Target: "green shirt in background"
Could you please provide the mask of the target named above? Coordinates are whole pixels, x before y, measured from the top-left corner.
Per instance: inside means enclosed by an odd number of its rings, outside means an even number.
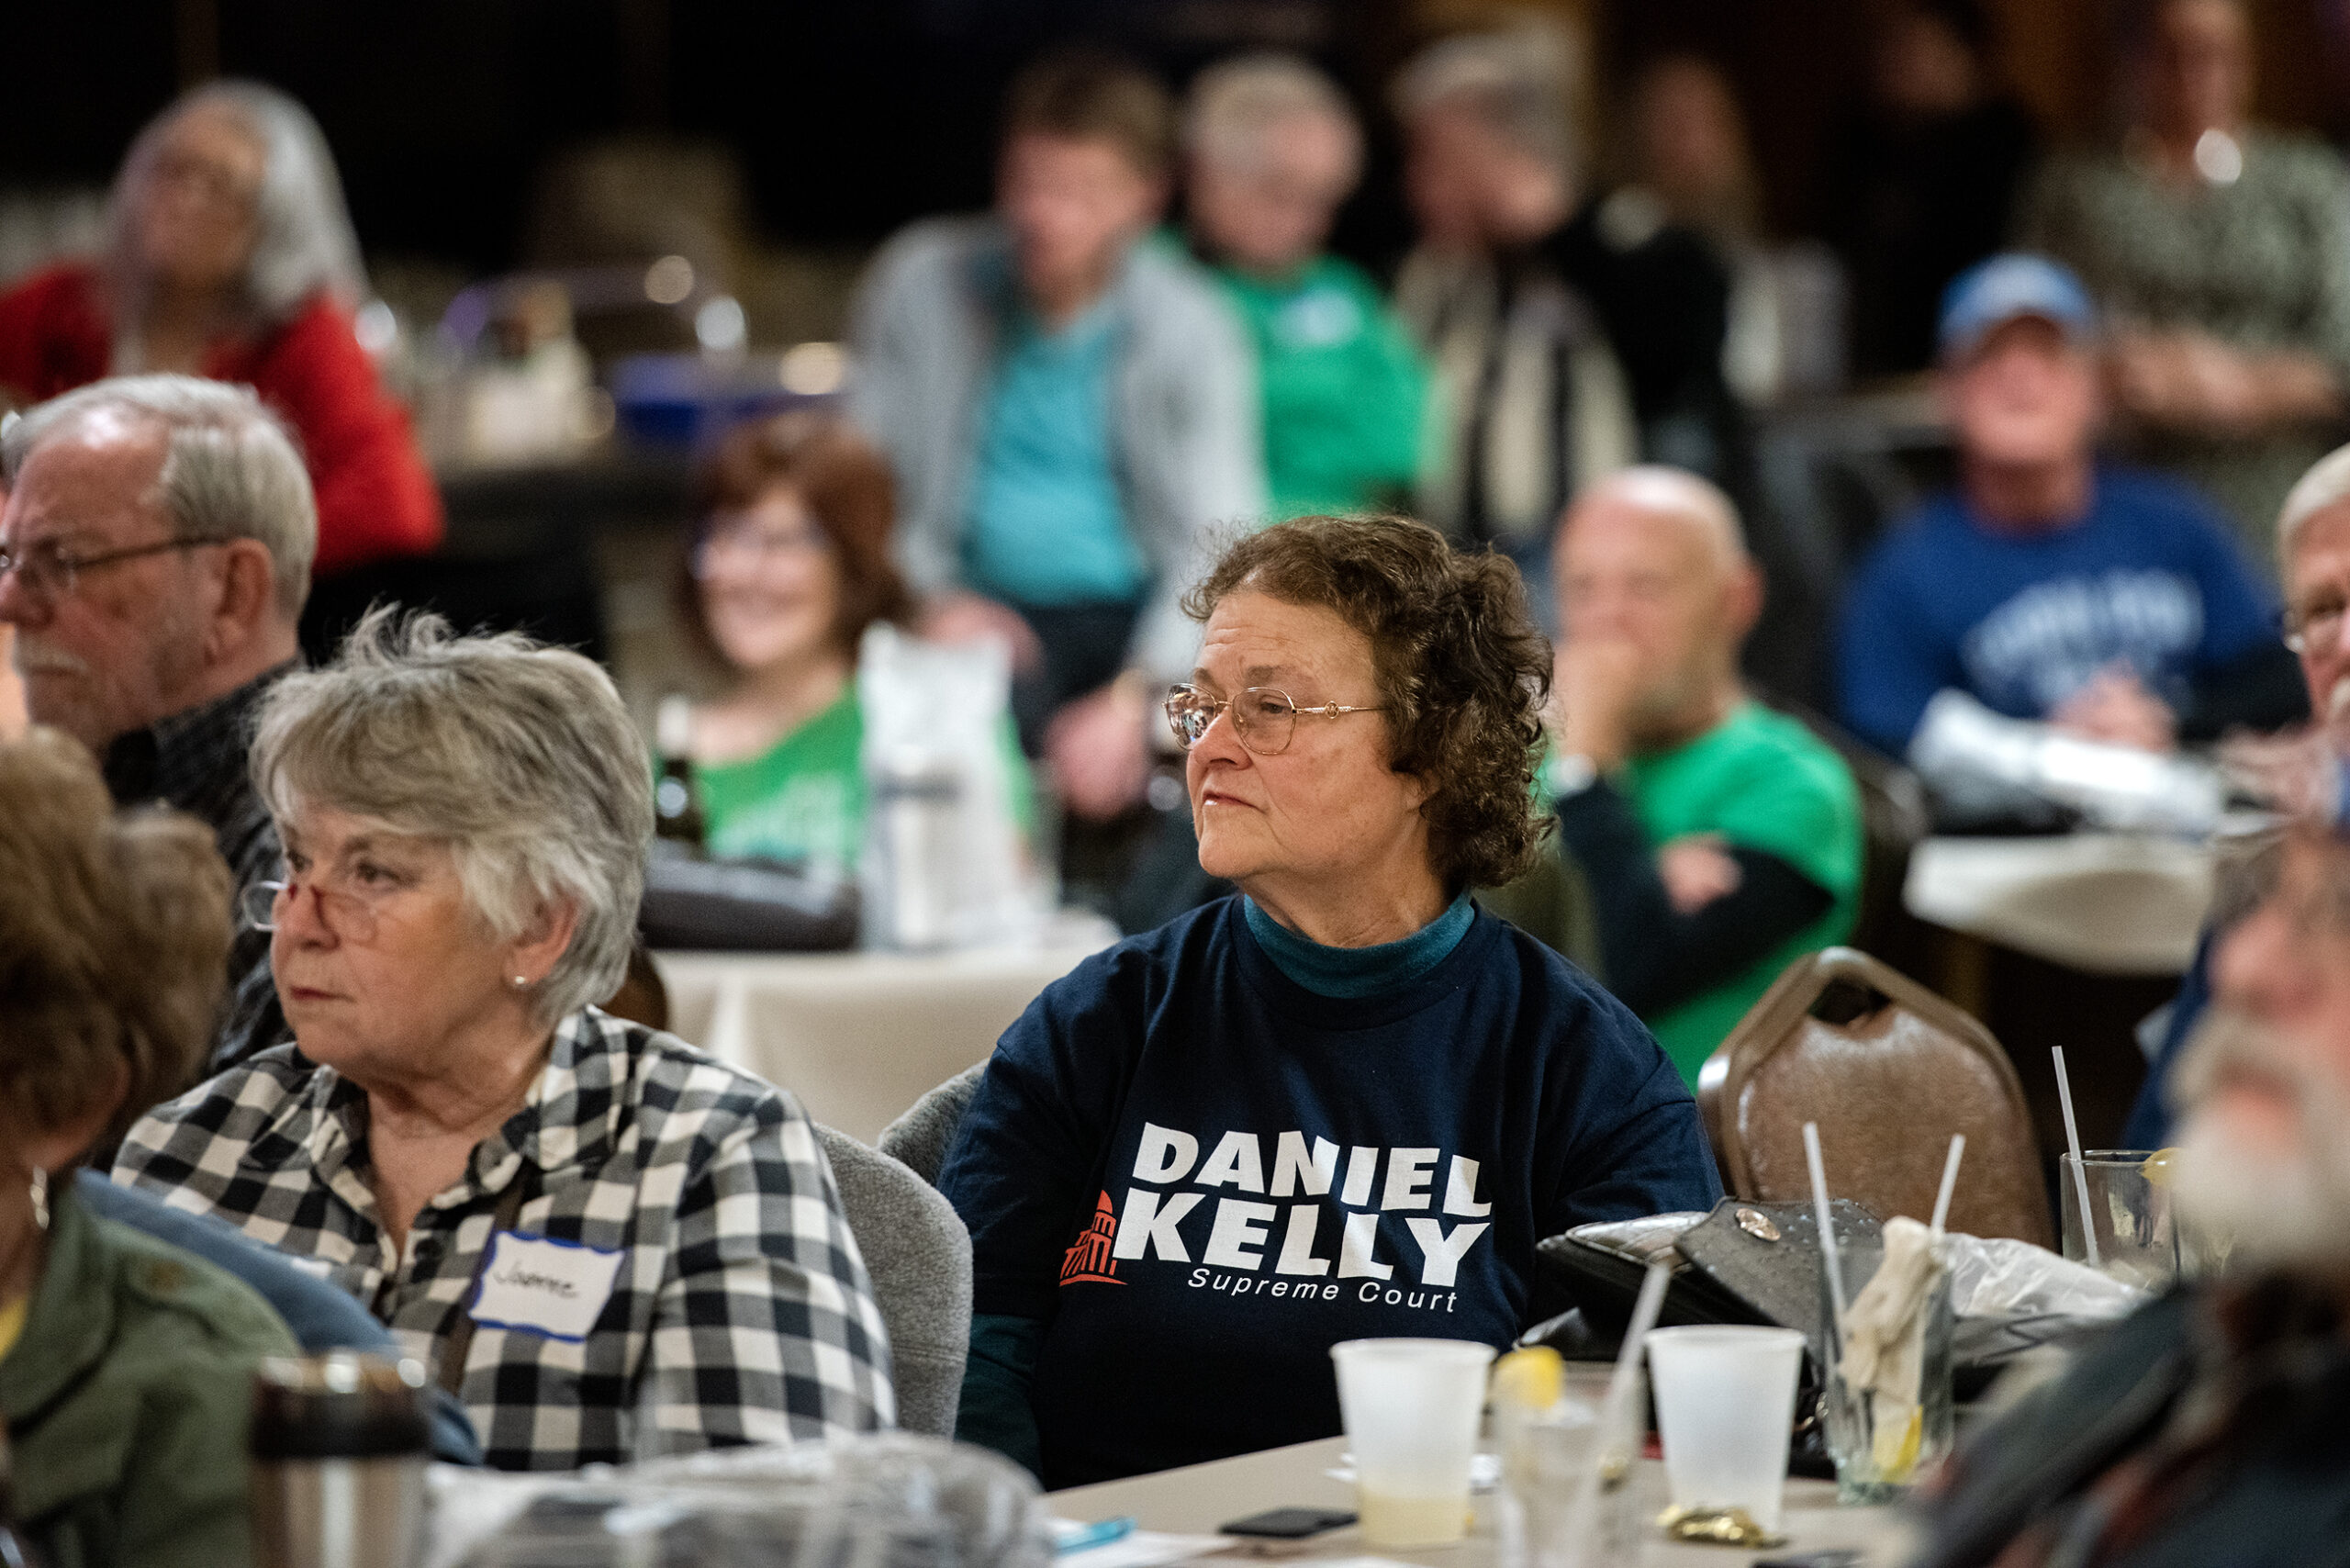
[[[1685,1080],[1694,1082],[1704,1061],[1794,958],[1845,939],[1855,919],[1863,857],[1863,826],[1857,788],[1841,756],[1797,721],[1747,700],[1714,730],[1674,750],[1634,758],[1625,767],[1624,785],[1652,847],[1692,834],[1718,834],[1734,845],[1778,857],[1830,894],[1832,902],[1825,914],[1732,979],[1646,1021]]]
[[[861,762],[863,721],[854,680],[837,700],[755,756],[725,763],[693,765],[704,815],[708,853],[718,858],[762,857],[822,863],[845,872],[856,868],[863,845],[868,800]],[[1014,822],[1024,831],[1033,825],[1034,810],[1027,767],[1007,718],[1003,730],[1008,793]]]
[[[1324,256],[1309,263],[1293,277],[1279,284],[1222,267],[1215,273],[1250,335],[1259,360],[1267,474],[1277,517],[1349,511],[1392,504],[1394,492],[1409,490],[1422,465],[1427,381],[1419,355],[1366,274],[1345,261]]]

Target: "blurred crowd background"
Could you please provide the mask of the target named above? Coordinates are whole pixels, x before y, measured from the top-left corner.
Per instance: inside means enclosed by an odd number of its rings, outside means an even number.
[[[1346,94],[1363,129],[1363,178],[1338,211],[1329,249],[1388,284],[1416,239],[1394,93],[1414,52],[1449,33],[1531,24],[1528,49],[1552,51],[1579,207],[1615,194],[1614,231],[1669,220],[1700,237],[1736,282],[1721,366],[1745,413],[1746,451],[1709,462],[1743,504],[1773,593],[1748,666],[1784,697],[1830,709],[1825,633],[1844,567],[1941,476],[1930,405],[1849,396],[1899,388],[1929,365],[1939,292],[1963,267],[2018,238],[2029,181],[2052,150],[2114,143],[2149,114],[2143,0],[1781,0],[1487,4],[1468,0],[901,0],[845,7],[753,7],[660,0],[320,9],[264,0],[129,0],[28,14],[12,45],[17,80],[0,108],[0,281],[102,245],[106,192],[135,132],[180,91],[220,75],[274,84],[315,114],[339,171],[365,265],[361,337],[414,416],[447,501],[448,532],[430,595],[461,619],[520,620],[570,643],[614,652],[641,714],[672,684],[655,574],[632,575],[632,527],[672,526],[682,469],[657,461],[702,431],[672,404],[680,371],[629,354],[748,350],[767,402],[836,387],[851,295],[872,248],[911,218],[989,205],[1002,92],[1023,63],[1073,40],[1111,45],[1180,88],[1215,60],[1270,48],[1318,64]],[[2249,6],[2248,111],[2261,125],[2324,138],[2350,132],[2350,8],[2333,0],[2268,0]],[[2272,473],[2219,498],[2256,515],[2282,495]],[[563,271],[561,295],[486,284]],[[326,594],[318,616],[347,624],[354,591]],[[567,470],[568,484],[501,483],[532,467]]]

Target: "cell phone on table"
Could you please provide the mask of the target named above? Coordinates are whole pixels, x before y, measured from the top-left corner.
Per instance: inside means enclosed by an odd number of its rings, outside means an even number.
[[[1296,1506],[1273,1508],[1221,1525],[1220,1533],[1253,1538],[1280,1540],[1301,1540],[1355,1523],[1357,1515],[1350,1511]]]

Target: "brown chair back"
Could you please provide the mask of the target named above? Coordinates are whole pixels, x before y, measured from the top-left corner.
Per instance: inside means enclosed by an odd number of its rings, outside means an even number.
[[[1707,1060],[1700,1078],[1699,1099],[1723,1175],[1738,1198],[1767,1202],[1803,1201],[1811,1195],[1800,1130],[1807,1120],[1818,1124],[1830,1193],[1860,1202],[1883,1219],[1900,1215],[1930,1220],[1952,1134],[1964,1133],[1967,1146],[1947,1226],[1953,1231],[2052,1245],[2053,1232],[2031,1116],[2015,1070],[1998,1042],[1972,1016],[1877,960],[1850,947],[1830,947],[1793,963]]]

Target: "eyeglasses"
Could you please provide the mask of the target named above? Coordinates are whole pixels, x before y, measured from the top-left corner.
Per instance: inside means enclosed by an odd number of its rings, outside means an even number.
[[[44,604],[52,603],[74,592],[80,574],[93,569],[162,553],[232,543],[229,540],[213,538],[177,538],[151,543],[87,555],[74,555],[51,541],[39,541],[23,553],[0,545],[0,579],[14,572],[21,590]]]
[[[218,161],[168,149],[157,155],[150,167],[150,176],[157,185],[173,187],[211,207],[225,211],[244,211],[252,209],[259,194],[259,184],[251,176]]]
[[[2289,608],[2279,617],[2283,640],[2289,650],[2298,655],[2305,653],[2312,646],[2322,647],[2338,644],[2348,607],[2340,599],[2309,608]]]
[[[320,879],[269,880],[249,885],[239,897],[239,913],[252,928],[273,933],[281,925],[305,890],[317,895],[320,919],[341,939],[363,945],[372,942],[378,932],[382,905],[397,889],[371,890],[331,887]]]
[[[1180,746],[1188,752],[1203,738],[1217,716],[1229,709],[1236,735],[1245,748],[1259,756],[1278,756],[1292,743],[1297,717],[1302,714],[1334,717],[1352,713],[1384,711],[1380,706],[1329,704],[1300,708],[1285,691],[1270,688],[1248,688],[1230,698],[1214,699],[1189,683],[1174,685],[1164,708]]]
[[[817,528],[805,528],[786,532],[738,525],[712,527],[693,548],[689,570],[697,579],[708,579],[726,557],[738,559],[756,568],[787,557],[827,554],[832,547],[829,539]]]

